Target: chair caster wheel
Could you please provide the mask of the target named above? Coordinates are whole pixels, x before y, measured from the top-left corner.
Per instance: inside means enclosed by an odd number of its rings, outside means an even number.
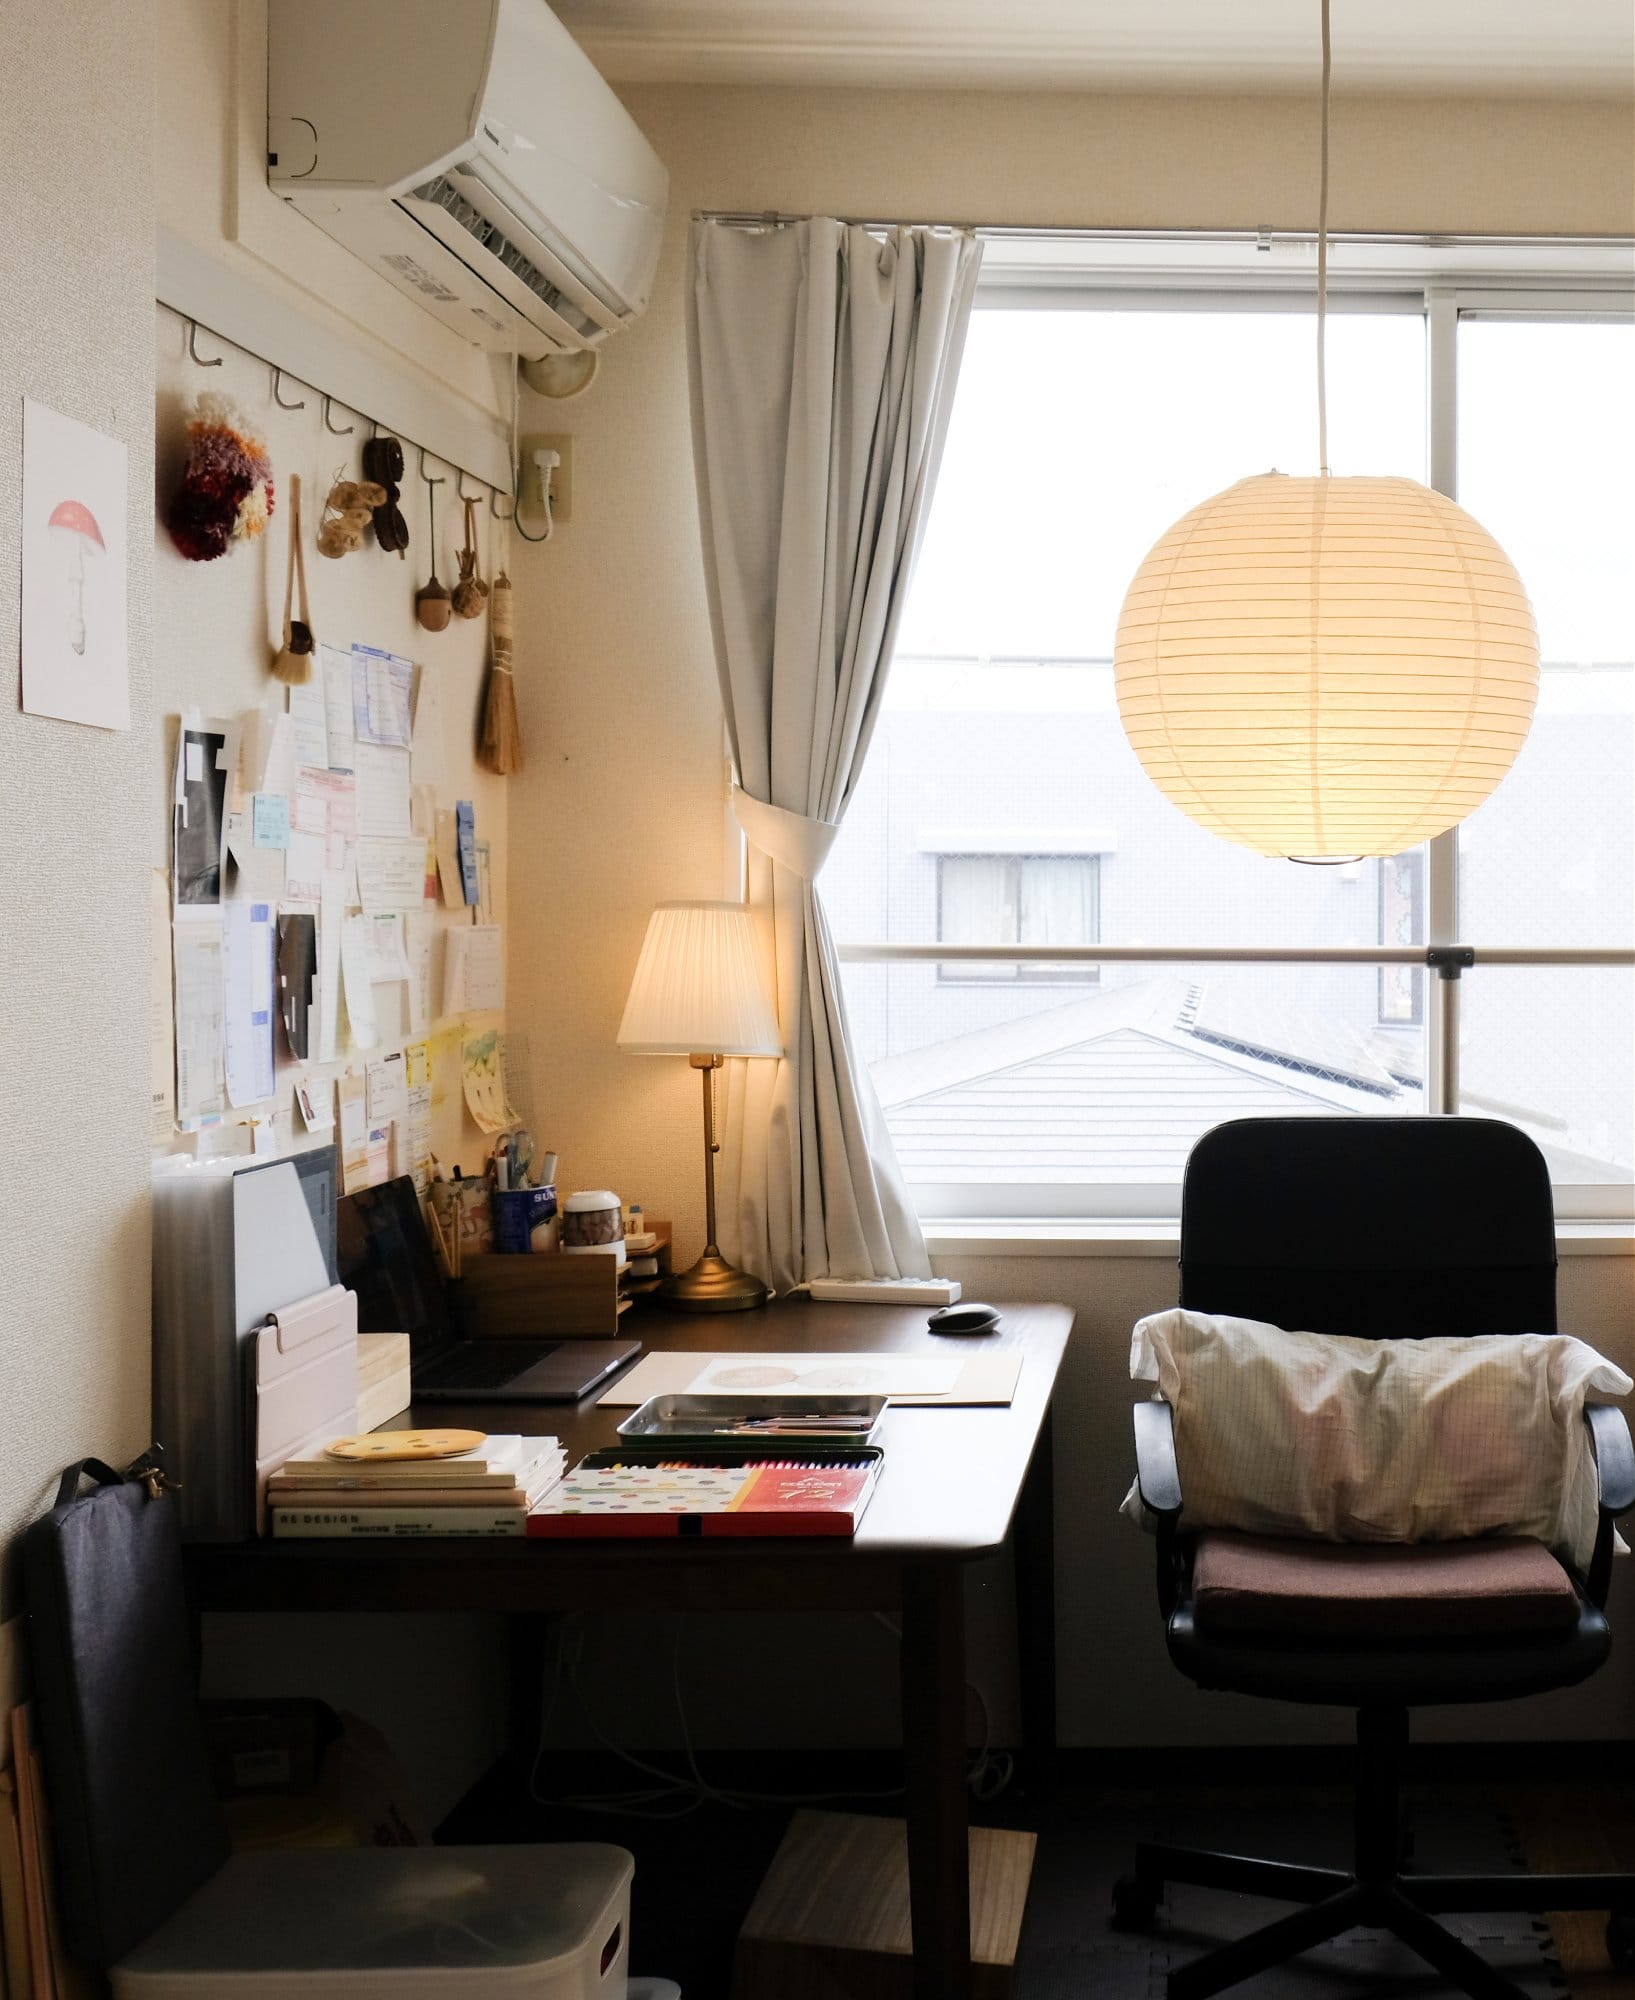
[[[1606,1932],[1606,1948],[1613,1967],[1621,1972],[1635,1970],[1635,1912],[1614,1912],[1609,1919]]]
[[[1130,1932],[1146,1931],[1154,1925],[1160,1898],[1158,1889],[1132,1876],[1124,1876],[1115,1881],[1112,1894],[1111,1926],[1115,1931]]]

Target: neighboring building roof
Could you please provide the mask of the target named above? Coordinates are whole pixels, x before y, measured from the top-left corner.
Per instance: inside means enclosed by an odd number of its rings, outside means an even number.
[[[1180,978],[1162,978],[1106,992],[879,1062],[872,1072],[902,1166],[911,1179],[1100,1182],[1174,1181],[1197,1137],[1217,1123],[1237,1117],[1335,1114],[1385,1110],[1375,1065],[1366,1083],[1345,1082],[1332,1073],[1295,1073],[1284,1060],[1207,1045],[1190,1025],[1203,994]],[[1389,1097],[1403,1093],[1386,1077]]]
[[[1206,987],[1171,976],[1118,987],[880,1061],[871,1072],[902,1167],[911,1180],[1094,1183],[1175,1182],[1196,1139],[1219,1122],[1249,1116],[1408,1114],[1421,1108],[1418,1087],[1404,1088],[1377,1060],[1377,1050],[1348,1032],[1320,1022],[1277,1021],[1258,1009],[1252,1025],[1209,1003]],[[1511,1114],[1545,1152],[1554,1179],[1567,1183],[1629,1180],[1627,1170],[1562,1149],[1523,1116]]]

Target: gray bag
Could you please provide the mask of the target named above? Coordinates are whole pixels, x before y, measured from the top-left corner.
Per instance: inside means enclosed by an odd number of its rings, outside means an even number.
[[[176,1505],[164,1498],[155,1454],[149,1454],[125,1476],[91,1458],[65,1470],[54,1509],[27,1529],[22,1548],[41,1759],[57,1869],[64,1940],[72,1956],[101,1968],[116,1964],[216,1873],[228,1856],[228,1838],[211,1783],[195,1692]],[[96,1481],[95,1490],[79,1495],[81,1479]]]

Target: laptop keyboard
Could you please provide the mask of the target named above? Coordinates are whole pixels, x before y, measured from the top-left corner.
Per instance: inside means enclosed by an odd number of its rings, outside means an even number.
[[[478,1391],[503,1387],[555,1351],[559,1343],[508,1341],[468,1341],[459,1343],[452,1353],[438,1362],[427,1385],[441,1391],[451,1389]]]

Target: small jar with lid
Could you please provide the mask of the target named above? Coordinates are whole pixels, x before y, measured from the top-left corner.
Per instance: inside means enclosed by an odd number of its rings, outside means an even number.
[[[611,1253],[622,1260],[626,1253],[620,1196],[610,1190],[592,1190],[573,1193],[567,1196],[561,1207],[560,1249],[566,1254]]]

